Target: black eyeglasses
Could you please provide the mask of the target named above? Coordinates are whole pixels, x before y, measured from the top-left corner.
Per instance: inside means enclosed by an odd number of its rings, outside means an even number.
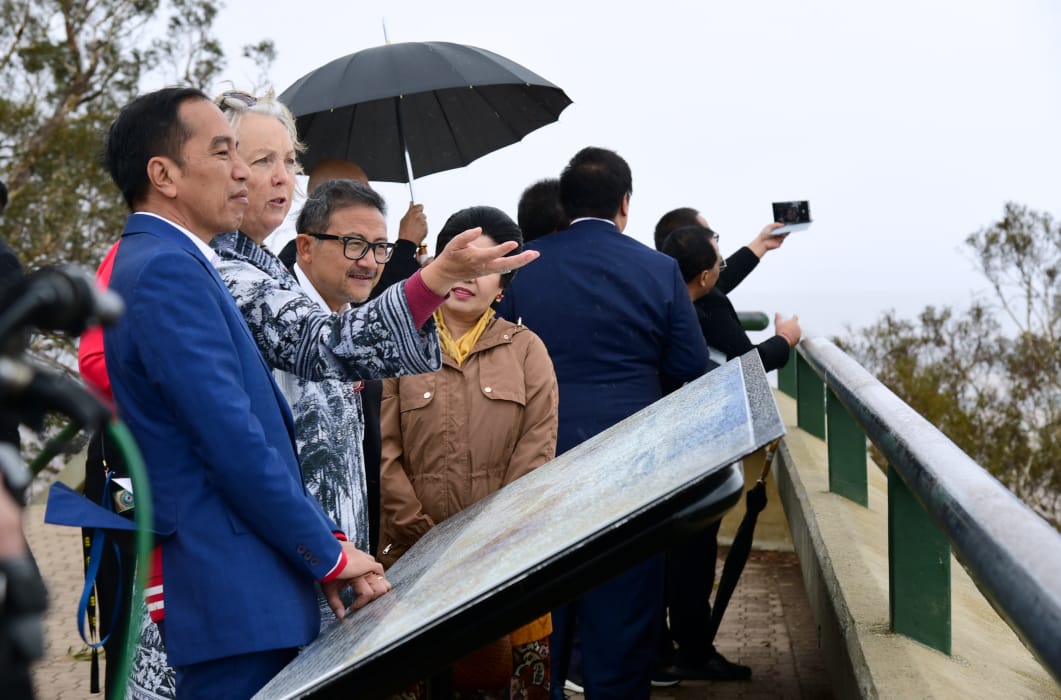
[[[709,234],[709,240],[712,240],[718,245],[720,241],[720,235],[714,231],[708,228]],[[719,270],[720,272],[726,269],[727,265],[726,259],[722,257],[719,252]]]
[[[342,242],[344,257],[355,261],[364,258],[371,248],[375,261],[380,264],[388,262],[392,256],[395,247],[395,243],[383,242],[371,243],[359,237],[351,237],[311,232],[304,233],[319,240],[334,240]]]
[[[226,91],[215,99],[215,104],[224,111],[240,111],[247,108],[254,107],[257,103],[257,98],[248,93],[240,91]]]

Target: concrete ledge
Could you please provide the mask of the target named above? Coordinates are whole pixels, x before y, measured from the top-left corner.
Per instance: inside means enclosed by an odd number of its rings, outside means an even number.
[[[797,429],[795,400],[775,392],[788,431],[775,464],[776,479],[818,630],[820,644],[836,697],[841,698],[1045,698],[1061,698],[1061,690],[984,598],[956,559],[952,559],[952,656],[948,656],[890,631],[887,524],[887,484],[885,476],[870,464],[868,508],[828,492],[826,443]]]

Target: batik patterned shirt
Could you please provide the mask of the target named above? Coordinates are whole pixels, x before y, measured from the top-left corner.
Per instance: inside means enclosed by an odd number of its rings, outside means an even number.
[[[268,364],[276,370],[280,386],[292,407],[296,428],[296,441],[305,485],[358,548],[368,551],[368,531],[363,452],[364,417],[355,382],[436,371],[442,365],[437,335],[432,321],[417,330],[402,285],[395,285],[370,302],[334,315],[301,288],[296,279],[277,258],[240,232],[217,236],[211,244],[219,255],[218,272],[228,286]]]

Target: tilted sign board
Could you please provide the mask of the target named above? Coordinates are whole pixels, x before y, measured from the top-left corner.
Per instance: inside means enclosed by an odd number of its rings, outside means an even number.
[[[752,352],[720,367],[575,448],[433,528],[387,572],[394,590],[329,628],[259,693],[256,698],[334,697],[376,698],[401,690],[486,643],[505,634],[722,516],[741,498],[744,476],[737,461],[785,433],[757,353]]]

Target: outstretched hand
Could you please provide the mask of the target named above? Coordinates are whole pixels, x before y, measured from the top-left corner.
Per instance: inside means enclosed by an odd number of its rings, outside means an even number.
[[[772,222],[763,228],[760,232],[747,246],[750,249],[760,258],[764,256],[766,252],[779,248],[783,243],[789,234],[775,235],[773,232],[785,225],[779,222]]]
[[[503,273],[520,268],[538,258],[540,254],[536,251],[525,251],[512,257],[503,257],[519,245],[514,241],[507,241],[495,246],[479,247],[471,244],[482,234],[481,226],[463,232],[452,239],[442,252],[421,270],[421,278],[431,291],[441,296],[445,296],[453,286],[460,282],[495,273]]]

